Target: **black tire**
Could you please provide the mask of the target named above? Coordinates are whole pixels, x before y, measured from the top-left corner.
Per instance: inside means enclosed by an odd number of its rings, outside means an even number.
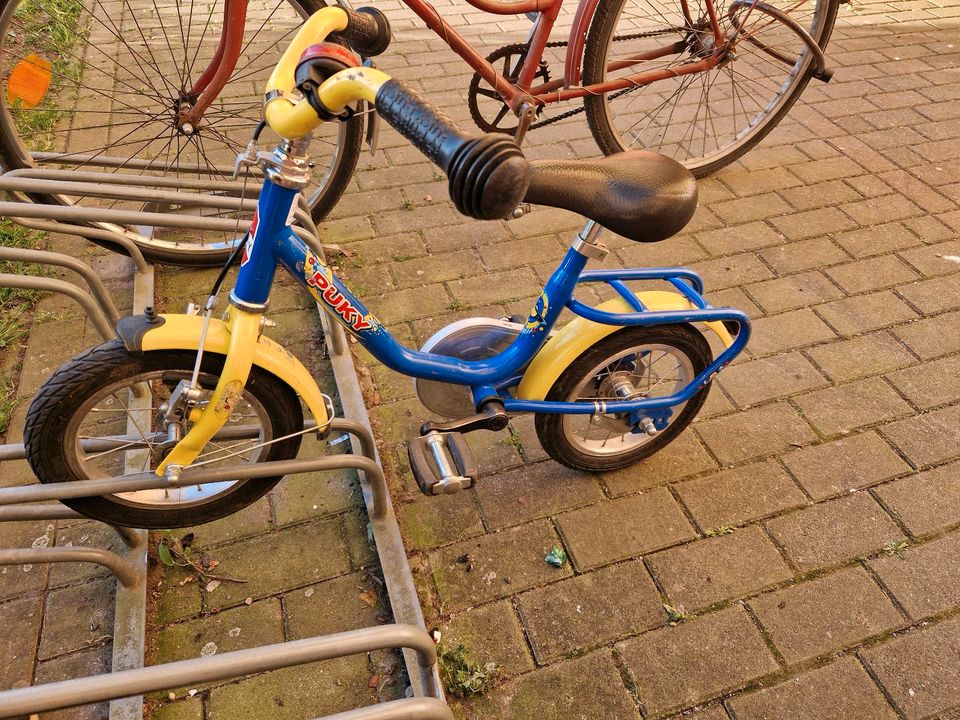
[[[671,416],[666,427],[652,437],[641,434],[631,434],[628,424],[615,416],[535,414],[535,428],[542,447],[556,461],[573,469],[590,472],[610,471],[628,466],[659,451],[673,440],[695,418],[710,391],[708,384],[681,407],[680,411]],[[613,333],[585,351],[565,369],[546,396],[549,401],[568,401],[579,397],[597,397],[604,386],[601,382],[597,393],[583,396],[576,390],[586,382],[595,382],[598,367],[603,366],[610,379],[617,372],[624,372],[619,364],[614,372],[611,367],[623,354],[642,347],[655,348],[668,348],[679,353],[687,361],[686,375],[696,376],[713,361],[711,350],[703,334],[690,325],[666,325],[661,326],[626,328]],[[596,419],[615,427],[622,427],[623,436],[637,443],[618,450],[592,452],[570,439],[576,418],[586,418],[590,428]],[[603,394],[603,398],[613,400],[616,396]],[[660,360],[654,359],[651,365]]]
[[[41,483],[56,483],[82,480],[110,473],[89,473],[81,459],[70,424],[81,422],[85,405],[112,386],[148,373],[163,372],[162,382],[190,376],[196,355],[187,351],[154,351],[131,355],[117,339],[94,347],[59,368],[42,387],[30,405],[24,431],[24,442],[28,461]],[[154,529],[185,527],[205,523],[235,513],[260,498],[282,478],[270,477],[257,480],[237,481],[204,500],[158,504],[117,495],[64,500],[64,504],[89,517],[120,526]],[[295,393],[279,379],[254,366],[244,390],[262,407],[262,428],[269,424],[270,438],[280,438],[303,429],[303,417],[300,403]],[[296,435],[259,449],[258,462],[296,458],[302,435]],[[201,369],[201,383],[205,388],[213,386],[223,367],[224,356],[204,353]],[[113,433],[105,426],[105,436]]]
[[[795,59],[793,65],[773,59],[753,42],[742,39],[736,46],[737,60],[709,71],[665,79],[643,86],[601,95],[586,95],[584,102],[589,127],[602,152],[607,155],[633,149],[654,150],[675,158],[699,178],[713,173],[745,154],[773,130],[800,96],[810,80],[812,55],[797,35],[758,10],[750,16],[738,16],[755,38]],[[679,41],[688,43],[682,54],[636,64],[625,70],[615,71],[615,77],[668,65],[711,53],[712,35],[701,44],[704,0],[689,0],[690,18],[685,17],[677,0],[601,0],[589,28],[584,54],[583,85],[595,84],[605,80],[611,36],[623,44],[615,57],[623,57]],[[790,0],[765,0],[769,4],[787,10],[824,50],[827,46],[836,18],[839,0],[807,0],[798,4]],[[716,4],[716,10],[728,35],[731,29],[726,5]],[[761,100],[746,94],[745,89],[754,88]],[[658,32],[657,37],[638,37],[642,32]],[[685,117],[696,102],[692,120]]]
[[[237,153],[246,145],[261,115],[262,85],[299,21],[334,0],[265,0],[262,8],[251,2],[241,57],[229,82],[211,106],[197,135],[190,137],[176,133],[173,107],[188,77],[196,80],[216,46],[222,24],[222,3],[196,3],[191,0],[177,0],[176,12],[159,13],[155,5],[143,7],[145,28],[140,29],[132,7],[124,11],[124,33],[118,33],[120,19],[100,18],[104,6],[96,2],[92,9],[78,2],[77,18],[63,19],[36,0],[0,0],[0,162],[5,170],[35,167],[30,150],[64,151],[99,156],[107,155],[161,163],[167,170],[150,170],[151,174],[227,181]],[[316,223],[332,210],[348,186],[359,158],[365,129],[362,113],[345,122],[328,125],[315,138],[310,155],[316,166],[313,183],[305,190]],[[231,232],[170,230],[158,227],[151,238],[137,243],[148,261],[187,266],[220,266],[226,260],[239,234]],[[13,108],[7,103],[7,79],[13,66],[32,51],[53,62],[53,81],[45,99],[35,109]],[[31,192],[30,199],[40,203],[114,206],[119,202]],[[78,49],[89,37],[104,44],[105,52],[92,47],[80,62]],[[81,106],[84,93],[98,100],[105,109],[91,110]],[[260,144],[267,149],[278,139],[267,129]],[[50,132],[34,132],[52,117],[57,121]],[[171,72],[169,57],[189,59]],[[265,33],[282,33],[274,45],[265,42]],[[147,49],[159,38],[169,50]],[[143,203],[123,202],[121,209],[138,209]],[[118,245],[94,239],[109,249],[124,252]],[[111,61],[107,52],[126,58],[127,62]],[[192,175],[183,168],[191,165],[204,169]],[[233,220],[237,214],[224,210],[219,215]],[[93,164],[85,169],[111,171]],[[45,167],[60,167],[56,161],[47,161]],[[138,172],[128,167],[120,172]]]

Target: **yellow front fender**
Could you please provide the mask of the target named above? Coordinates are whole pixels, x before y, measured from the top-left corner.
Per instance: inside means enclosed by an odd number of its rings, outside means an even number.
[[[607,336],[626,327],[597,323],[578,316],[550,338],[539,351],[529,365],[516,392],[516,398],[526,400],[543,400],[563,371],[586,350]],[[694,308],[693,304],[681,294],[670,291],[645,291],[636,294],[645,308],[652,311],[688,310]],[[608,312],[630,313],[636,311],[622,298],[617,298],[598,305],[597,309]],[[703,323],[714,332],[728,348],[734,340],[721,322]]]
[[[143,315],[125,319],[121,321],[118,331],[128,349],[145,351],[174,349],[197,350],[202,329],[203,317],[195,315],[170,314],[157,316],[162,321],[152,325],[143,321]],[[330,421],[322,393],[310,373],[297,358],[278,343],[260,333],[255,343],[252,363],[281,379],[300,396],[313,416],[319,431],[323,431]],[[205,351],[226,356],[231,338],[227,323],[218,319],[211,319],[204,343]]]

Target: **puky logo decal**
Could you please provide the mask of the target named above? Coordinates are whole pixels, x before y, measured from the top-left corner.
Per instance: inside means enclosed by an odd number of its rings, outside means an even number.
[[[349,327],[358,332],[372,328],[375,322],[372,316],[363,314],[355,305],[336,288],[332,281],[332,271],[312,254],[308,252],[304,267],[306,282],[315,297],[323,302],[333,310]]]
[[[241,258],[240,265],[245,266],[251,256],[256,239],[256,234],[258,226],[258,213],[255,209],[248,234],[248,238],[244,246]]]
[[[535,304],[525,324],[524,328],[534,331],[543,331],[546,323],[546,316],[549,305],[549,301],[546,292],[542,292]]]

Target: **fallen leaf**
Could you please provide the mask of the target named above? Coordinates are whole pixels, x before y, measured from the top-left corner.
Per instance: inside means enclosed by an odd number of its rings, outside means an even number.
[[[361,601],[369,607],[374,608],[378,603],[379,599],[376,593],[372,591],[368,590],[367,591],[361,592],[358,596]]]
[[[160,543],[157,547],[159,558],[164,565],[168,566],[172,566],[175,564],[169,547],[164,543]]]
[[[206,592],[210,593],[220,586],[221,582],[220,580],[211,580],[205,587]]]
[[[376,673],[370,676],[368,683],[368,687],[373,688],[378,687],[380,682],[379,677]]]

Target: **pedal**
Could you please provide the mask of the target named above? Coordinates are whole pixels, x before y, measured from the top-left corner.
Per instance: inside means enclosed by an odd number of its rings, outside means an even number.
[[[475,484],[478,473],[469,448],[463,436],[459,433],[443,433],[432,431],[424,435],[411,439],[408,443],[408,455],[411,469],[418,485],[423,493],[430,496],[455,493],[471,487]]]

